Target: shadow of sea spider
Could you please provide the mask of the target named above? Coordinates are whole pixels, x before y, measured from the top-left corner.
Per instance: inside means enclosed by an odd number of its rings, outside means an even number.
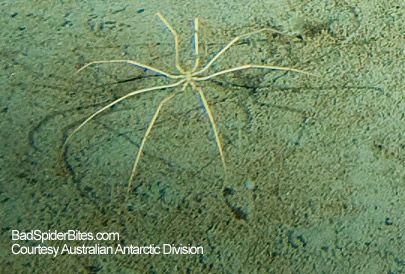
[[[153,66],[147,65],[131,60],[104,60],[91,62],[85,65],[77,71],[77,73],[95,64],[114,63],[124,63],[145,69],[152,72],[170,79],[174,80],[174,83],[146,88],[131,92],[119,98],[103,107],[92,114],[87,118],[68,135],[63,145],[63,151],[65,151],[66,146],[74,134],[76,133],[85,125],[96,116],[118,103],[132,96],[151,91],[160,90],[181,86],[180,90],[172,92],[160,102],[147,128],[142,140],[135,159],[127,187],[127,193],[131,192],[133,180],[134,181],[138,165],[146,142],[157,119],[163,105],[172,99],[181,92],[185,91],[189,88],[197,93],[201,99],[202,104],[208,116],[210,124],[214,133],[216,143],[224,169],[226,170],[225,158],[222,143],[214,117],[209,105],[206,97],[199,83],[209,80],[221,75],[247,69],[264,69],[296,72],[311,75],[313,74],[295,68],[267,65],[248,64],[223,70],[207,75],[205,73],[228,49],[241,39],[259,33],[266,31],[281,33],[271,28],[264,28],[241,35],[236,37],[232,40],[224,47],[207,63],[202,67],[200,63],[199,40],[199,20],[195,17],[194,24],[193,42],[195,59],[194,64],[189,68],[185,68],[180,64],[179,41],[179,36],[177,32],[161,14],[157,12],[157,16],[169,30],[172,34],[174,38],[175,48],[175,66],[178,72],[170,73],[162,70]]]

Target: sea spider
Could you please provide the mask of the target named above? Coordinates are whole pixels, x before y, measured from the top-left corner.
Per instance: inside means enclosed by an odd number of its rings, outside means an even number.
[[[201,67],[200,64],[199,39],[199,20],[195,17],[194,24],[194,28],[193,39],[195,59],[190,69],[186,69],[180,64],[179,41],[179,37],[177,32],[161,14],[156,14],[173,35],[175,44],[175,66],[178,72],[173,74],[164,71],[153,66],[147,65],[131,60],[104,60],[91,62],[85,65],[76,72],[79,72],[92,65],[107,63],[124,63],[136,66],[176,81],[173,84],[161,85],[142,89],[131,92],[119,98],[103,107],[92,114],[87,118],[68,135],[63,145],[63,152],[71,137],[97,115],[118,103],[132,96],[151,91],[172,88],[182,85],[181,90],[171,93],[160,102],[146,130],[137,153],[133,166],[127,188],[128,194],[131,190],[132,186],[144,147],[147,139],[156,121],[160,111],[164,104],[175,97],[179,92],[184,91],[188,88],[197,92],[201,100],[203,106],[207,114],[214,133],[216,143],[224,169],[226,169],[225,158],[219,133],[213,114],[210,108],[206,97],[202,89],[198,84],[224,74],[247,69],[265,69],[285,71],[290,71],[312,75],[312,74],[302,70],[286,67],[267,65],[248,64],[227,69],[207,75],[203,75],[231,46],[241,39],[264,31],[279,32],[270,28],[264,28],[241,35],[236,37],[232,40],[215,55],[208,63]]]

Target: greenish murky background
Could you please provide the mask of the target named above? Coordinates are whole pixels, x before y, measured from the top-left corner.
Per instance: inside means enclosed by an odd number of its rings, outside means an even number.
[[[405,269],[404,229],[405,222],[404,49],[404,5],[398,1],[240,1],[233,1],[52,1],[1,1],[1,14],[0,167],[0,221],[1,225],[0,268],[8,273],[403,273]],[[61,148],[65,138],[81,121],[109,102],[134,90],[171,82],[135,67],[117,64],[100,65],[75,74],[78,68],[93,60],[126,59],[136,60],[175,73],[173,37],[154,14],[161,12],[181,36],[181,61],[186,67],[191,59],[192,19],[199,17],[201,21],[201,55],[203,64],[237,35],[265,27],[274,27],[286,35],[260,34],[240,41],[213,66],[211,72],[244,64],[269,64],[297,68],[316,73],[319,77],[265,70],[245,70],[201,83],[213,110],[223,142],[228,170],[224,173],[207,116],[194,93],[187,91],[165,106],[146,145],[132,192],[126,200],[126,187],[138,147],[146,127],[160,101],[173,90],[151,92],[129,99],[102,114],[79,131],[69,143],[65,154],[61,158]],[[47,245],[131,245],[168,244],[204,246],[204,255],[64,255],[53,258],[49,255],[11,255],[11,233],[13,229],[28,231],[33,229],[65,231],[71,229],[94,233],[103,231],[120,233],[120,241],[48,241]],[[36,246],[38,242],[28,241],[21,244]]]

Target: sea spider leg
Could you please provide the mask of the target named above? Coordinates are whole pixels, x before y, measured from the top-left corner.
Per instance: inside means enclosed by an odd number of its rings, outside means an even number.
[[[99,61],[94,61],[87,64],[80,68],[76,73],[78,73],[90,66],[95,64],[112,63],[125,63],[149,70],[163,76],[167,77],[171,79],[178,79],[182,78],[178,75],[174,75],[163,71],[157,68],[134,61],[130,60],[103,60]]]
[[[194,73],[193,75],[199,75],[201,74],[210,68],[213,63],[223,54],[233,45],[238,41],[243,38],[259,33],[269,30],[268,31],[279,33],[281,33],[276,30],[269,28],[264,28],[244,34],[241,35],[236,37],[232,40],[214,56],[202,69]]]
[[[220,155],[224,170],[226,170],[225,156],[224,155],[223,148],[218,129],[212,112],[209,106],[208,102],[204,93],[202,89],[194,84],[191,86],[198,91],[200,97],[203,104],[203,106],[207,113],[214,133],[215,139]]]
[[[158,117],[160,111],[164,104],[174,97],[177,93],[173,93],[168,96],[161,101],[158,106],[149,124],[141,142],[141,144],[138,150],[138,152],[132,169],[130,178],[128,183],[127,192],[128,193],[130,192],[132,187],[132,183],[135,177],[137,168],[144,148],[147,139],[150,134],[153,127]]]
[[[200,61],[199,44],[199,39],[198,35],[199,29],[199,23],[198,18],[195,18],[194,23],[194,42],[193,40],[194,46],[194,50],[195,58],[194,65],[192,69],[192,72],[195,72],[199,66],[200,65]]]
[[[185,70],[181,67],[180,63],[179,50],[180,41],[178,33],[175,30],[163,16],[160,12],[156,13],[156,14],[159,18],[162,21],[172,34],[174,38],[175,42],[175,64],[177,69],[181,74],[185,74]]]
[[[117,99],[98,110],[92,114],[77,127],[75,128],[71,134],[69,134],[64,143],[62,147],[62,151],[65,151],[65,148],[67,144],[74,134],[76,133],[85,125],[96,116],[107,109],[124,100],[132,96],[143,93],[151,91],[165,89],[175,87],[185,82],[187,80],[181,80],[173,84],[165,85],[164,85],[153,87],[137,90],[129,93]]]
[[[317,76],[316,74],[310,73],[302,70],[286,67],[277,66],[263,65],[256,65],[248,64],[246,65],[240,66],[220,71],[207,76],[201,77],[194,77],[193,79],[196,81],[203,81],[208,80],[217,76],[236,71],[253,68],[265,69],[276,70],[287,71],[291,71],[309,75],[313,76]]]

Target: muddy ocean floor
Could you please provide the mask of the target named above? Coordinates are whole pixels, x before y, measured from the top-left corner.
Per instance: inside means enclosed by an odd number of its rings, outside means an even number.
[[[1,41],[0,108],[0,221],[1,227],[0,268],[8,273],[405,273],[405,157],[404,4],[399,1],[210,1],[166,1],[1,1],[0,6]],[[159,10],[180,35],[180,59],[184,67],[192,67],[193,53],[191,43],[194,17],[200,18],[200,57],[203,65],[237,35],[267,27],[275,28],[282,33],[264,32],[239,41],[213,65],[207,74],[245,64],[269,64],[301,69],[316,75],[258,69],[243,70],[200,82],[215,117],[222,141],[227,168],[224,172],[208,116],[195,92],[179,88],[150,92],[129,98],[102,113],[77,132],[62,150],[67,135],[90,115],[110,102],[135,90],[168,84],[174,81],[133,66],[122,64],[106,64],[90,67],[76,74],[78,68],[93,60],[132,59],[176,74],[173,36],[155,15]],[[194,255],[141,255],[103,254],[13,255],[12,247],[59,247],[92,246],[96,244],[106,247],[164,245],[202,246],[205,253]],[[29,232],[36,229],[43,231],[118,232],[120,239],[56,241],[12,240],[12,230]],[[164,106],[147,143],[130,194],[126,195],[128,179],[145,130],[161,100],[176,90],[180,94]]]

